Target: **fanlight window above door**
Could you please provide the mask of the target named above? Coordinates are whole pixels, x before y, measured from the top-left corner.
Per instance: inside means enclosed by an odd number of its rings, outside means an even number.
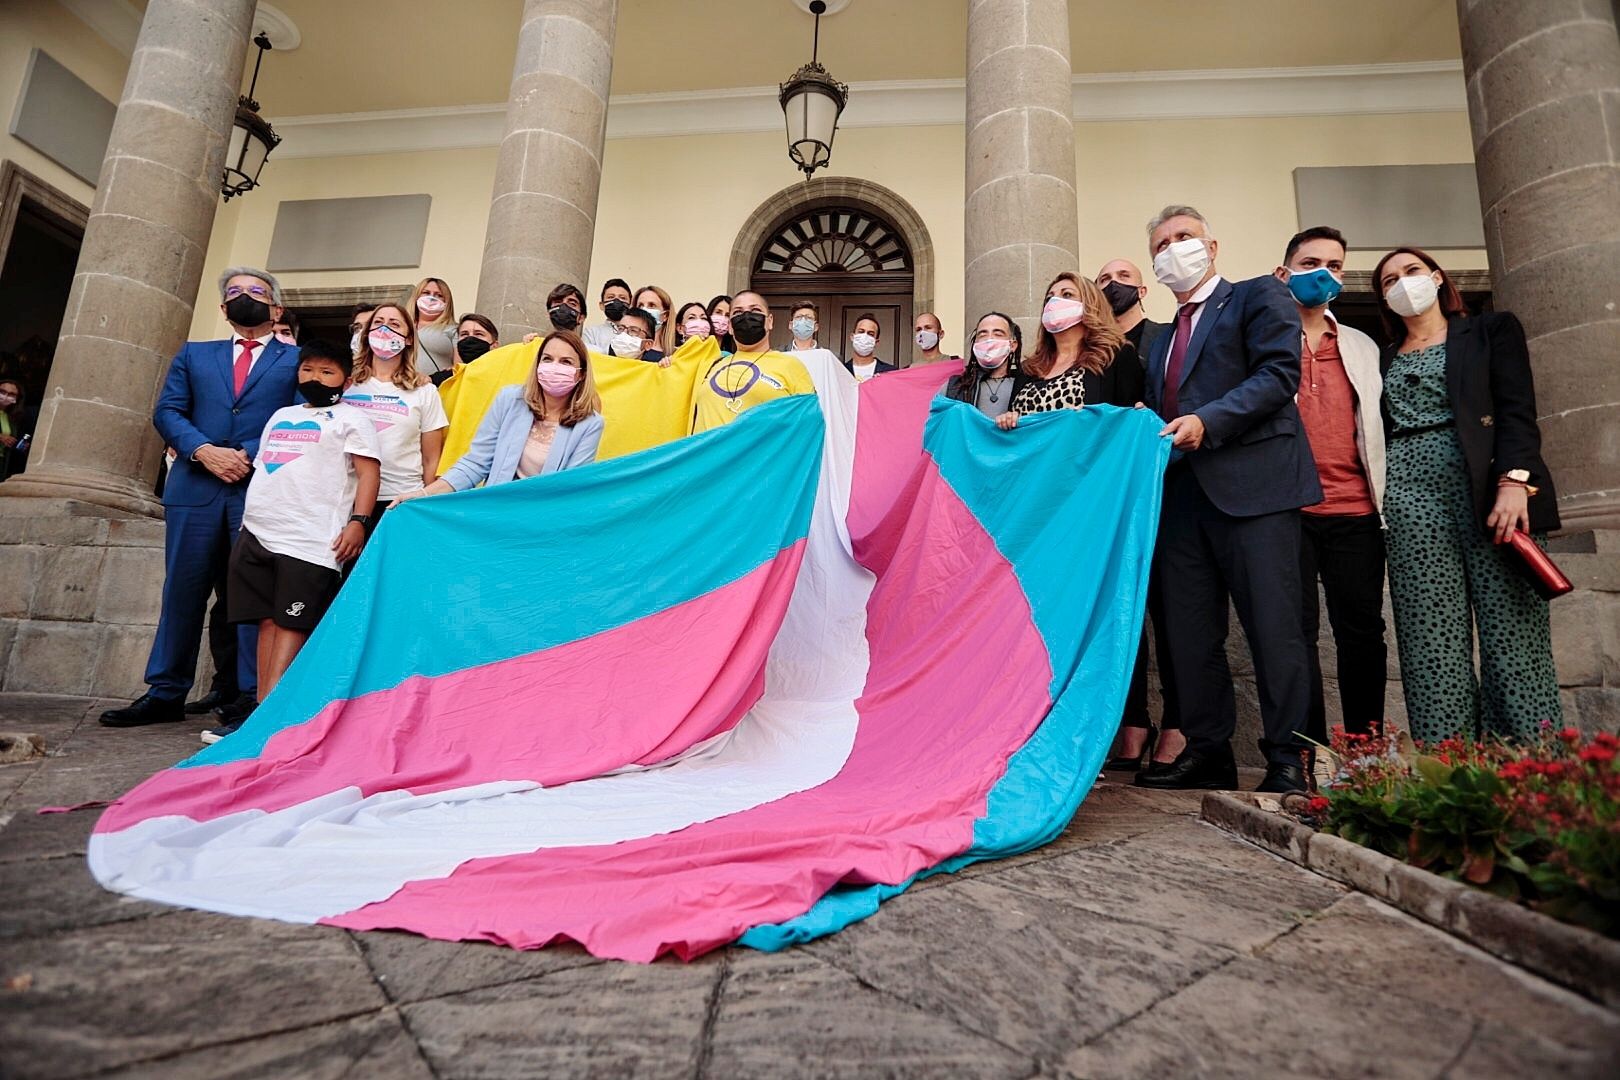
[[[906,272],[912,269],[909,253],[903,241],[890,226],[865,211],[849,208],[830,208],[805,212],[789,220],[764,244],[756,264],[755,273],[785,273],[789,274]]]

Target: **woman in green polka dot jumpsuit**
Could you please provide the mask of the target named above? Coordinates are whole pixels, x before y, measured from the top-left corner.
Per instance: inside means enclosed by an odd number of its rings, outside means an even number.
[[[1552,483],[1540,453],[1532,377],[1523,330],[1510,313],[1468,316],[1460,295],[1433,258],[1413,248],[1387,254],[1374,272],[1385,327],[1395,347],[1384,350],[1384,409],[1388,436],[1386,513],[1390,585],[1408,718],[1414,740],[1431,744],[1454,734],[1532,740],[1545,722],[1560,723],[1560,705],[1551,649],[1548,606],[1520,575],[1511,551],[1498,545],[1517,527],[1544,544],[1545,533],[1559,526]],[[1474,626],[1478,627],[1479,672],[1474,667]]]

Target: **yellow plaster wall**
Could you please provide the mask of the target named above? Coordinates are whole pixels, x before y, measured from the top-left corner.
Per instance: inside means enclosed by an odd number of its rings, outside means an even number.
[[[40,48],[115,105],[120,100],[129,60],[52,0],[3,0],[0,4],[0,159],[10,160],[88,206],[93,202],[94,188],[9,133],[26,74],[31,49]]]
[[[1091,275],[1108,259],[1123,255],[1148,268],[1144,224],[1163,204],[1188,201],[1209,215],[1221,244],[1220,267],[1231,278],[1270,272],[1297,223],[1291,170],[1299,166],[1440,163],[1472,160],[1465,113],[1296,118],[1084,123],[1076,125],[1081,271]],[[736,232],[760,203],[798,180],[786,159],[779,132],[612,140],[607,143],[591,275],[582,285],[592,299],[609,276],[665,286],[677,304],[721,292]],[[449,280],[461,311],[472,308],[497,150],[487,148],[343,158],[270,160],[262,188],[229,204],[216,230],[193,334],[206,338],[225,332],[211,296],[213,276],[228,263],[261,264],[268,254],[277,203],[283,199],[428,192],[434,200],[420,269],[286,273],[286,286],[405,283],[429,273]],[[963,130],[957,126],[845,130],[838,135],[832,172],[855,175],[890,188],[913,205],[930,230],[936,261],[934,293],[950,346],[959,348],[963,329]],[[1456,268],[1484,267],[1483,250],[1439,253]],[[1148,307],[1157,318],[1169,317],[1170,294],[1154,286]],[[1351,267],[1370,268],[1378,253],[1352,253]]]

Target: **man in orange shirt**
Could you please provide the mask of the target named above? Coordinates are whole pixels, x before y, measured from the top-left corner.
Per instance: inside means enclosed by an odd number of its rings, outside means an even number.
[[[1302,508],[1301,572],[1305,630],[1312,667],[1312,693],[1307,736],[1326,742],[1325,704],[1317,642],[1319,627],[1318,579],[1324,592],[1337,652],[1338,683],[1345,729],[1359,734],[1383,722],[1387,659],[1382,612],[1385,572],[1385,549],[1381,516],[1385,461],[1380,402],[1382,387],[1377,346],[1367,335],[1337,322],[1328,307],[1341,290],[1346,244],[1341,232],[1329,226],[1316,226],[1291,237],[1275,275],[1289,287],[1302,321],[1301,372],[1297,402],[1324,492],[1323,502]]]

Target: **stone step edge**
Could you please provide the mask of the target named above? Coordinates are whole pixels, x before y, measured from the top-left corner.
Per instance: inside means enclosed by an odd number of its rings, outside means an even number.
[[[1508,962],[1548,979],[1612,1010],[1620,1012],[1620,942],[1555,919],[1463,883],[1453,881],[1336,836],[1319,833],[1276,810],[1261,808],[1254,795],[1211,792],[1203,797],[1200,816],[1202,820],[1314,872],[1383,901]]]

